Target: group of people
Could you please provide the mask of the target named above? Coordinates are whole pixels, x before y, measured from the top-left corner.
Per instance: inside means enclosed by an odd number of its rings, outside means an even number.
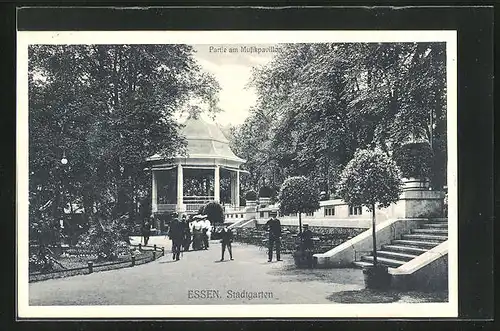
[[[209,242],[214,228],[206,215],[199,215],[194,216],[188,220],[186,215],[182,215],[180,219],[175,217],[169,226],[168,235],[172,242],[172,258],[176,261],[180,260],[181,252],[188,251],[191,244],[193,250],[207,250],[209,247]],[[232,249],[231,244],[233,240],[233,235],[231,230],[226,226],[218,230],[218,233],[222,247],[222,254],[221,261],[223,261],[226,249],[229,252],[230,260],[233,260]]]
[[[180,219],[176,216],[169,224],[168,235],[172,242],[172,249],[173,259],[179,261],[181,251],[188,251],[191,245],[193,250],[207,250],[209,246],[209,242],[212,230],[212,226],[206,215],[196,215],[188,220],[186,215],[184,213]]]
[[[209,242],[214,228],[206,215],[196,215],[189,218],[184,214],[180,218],[176,216],[169,225],[168,235],[172,242],[172,253],[173,260],[180,260],[181,251],[188,251],[191,245],[193,250],[207,250],[209,247]],[[270,212],[271,218],[267,221],[266,226],[269,238],[268,245],[268,262],[272,262],[273,255],[273,251],[276,250],[276,260],[281,262],[281,241],[282,233],[281,224],[277,217],[277,212]],[[222,252],[221,261],[224,261],[225,253],[227,249],[231,261],[233,258],[232,250],[233,234],[232,230],[227,225],[216,230],[221,244]],[[298,249],[303,252],[310,252],[312,257],[313,239],[313,234],[306,223],[302,231],[299,235],[300,243]]]

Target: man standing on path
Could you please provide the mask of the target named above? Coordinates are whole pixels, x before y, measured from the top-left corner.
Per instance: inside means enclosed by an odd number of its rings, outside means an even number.
[[[149,241],[150,233],[151,232],[150,227],[151,227],[149,221],[145,221],[142,227],[142,234],[144,241],[144,246],[147,246]]]
[[[224,261],[224,257],[226,246],[227,248],[230,256],[230,260],[233,260],[232,252],[232,248],[231,244],[233,240],[233,235],[232,230],[228,228],[227,224],[222,230],[220,234],[221,236],[222,256],[220,261]]]
[[[183,217],[182,227],[183,237],[182,241],[183,251],[188,251],[191,243],[191,234],[190,225],[188,220],[184,220],[184,218]]]
[[[169,237],[172,241],[172,248],[173,260],[177,260],[176,261],[180,260],[180,250],[182,242],[183,236],[183,227],[180,221],[176,218],[171,222],[169,232]]]
[[[280,256],[280,252],[281,230],[281,226],[280,221],[276,217],[278,212],[272,211],[270,213],[271,219],[266,223],[266,227],[268,231],[269,236],[268,247],[268,262],[272,262],[273,248],[276,247],[276,257],[277,261],[281,261]]]

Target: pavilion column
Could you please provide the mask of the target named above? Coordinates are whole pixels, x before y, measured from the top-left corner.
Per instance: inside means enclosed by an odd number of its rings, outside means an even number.
[[[215,167],[214,174],[214,200],[217,202],[221,201],[220,200],[220,168],[218,165]]]
[[[239,170],[237,170],[235,175],[236,179],[235,184],[235,206],[238,207],[240,206],[240,174]]]
[[[235,173],[231,172],[230,175],[230,181],[231,201],[231,205],[234,206],[236,205],[236,198],[235,200],[236,194],[235,189],[236,185],[235,185],[236,180]]]
[[[183,209],[183,168],[181,164],[178,164],[177,169],[177,209],[180,211],[184,210]]]
[[[156,173],[153,169],[152,171],[152,213],[154,213],[158,211],[157,204],[157,182]]]

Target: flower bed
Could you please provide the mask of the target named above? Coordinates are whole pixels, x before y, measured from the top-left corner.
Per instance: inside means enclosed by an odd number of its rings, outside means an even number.
[[[90,273],[89,262],[92,262],[92,272],[96,272],[122,268],[146,263],[152,261],[156,258],[163,256],[164,252],[161,248],[157,248],[155,255],[153,247],[147,247],[139,250],[131,246],[131,250],[127,250],[120,253],[116,259],[110,261],[98,260],[98,255],[88,250],[80,248],[68,248],[60,257],[50,257],[54,261],[51,270],[39,271],[30,270],[29,277],[29,282],[58,278]]]

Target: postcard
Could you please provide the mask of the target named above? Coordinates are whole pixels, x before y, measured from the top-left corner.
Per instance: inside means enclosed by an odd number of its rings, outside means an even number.
[[[458,317],[457,111],[457,31],[324,31],[19,31],[17,39],[17,305],[19,318],[181,318]]]

